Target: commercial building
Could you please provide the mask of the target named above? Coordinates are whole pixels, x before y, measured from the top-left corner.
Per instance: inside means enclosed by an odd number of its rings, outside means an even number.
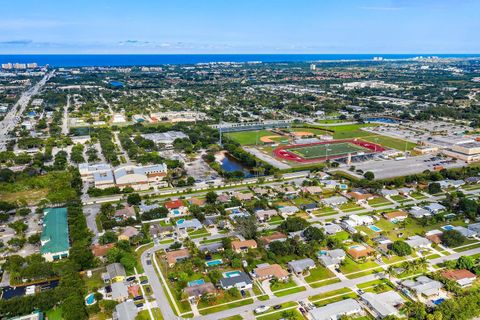
[[[67,214],[67,208],[49,208],[44,210],[43,227],[41,238],[41,246],[40,250],[41,254],[45,259],[47,261],[53,261],[68,257],[70,245],[69,242],[69,236]]]
[[[144,166],[134,166],[132,165],[120,167],[113,171],[116,186],[122,189],[126,187],[130,187],[136,190],[148,190],[151,186],[160,185],[164,186],[163,179],[167,174],[167,166],[164,164],[156,164],[158,165]]]
[[[175,140],[178,139],[184,139],[189,137],[184,133],[180,131],[166,131],[168,132],[158,133],[154,133],[142,134],[141,136],[146,139],[152,140],[153,141],[157,144],[172,145]]]

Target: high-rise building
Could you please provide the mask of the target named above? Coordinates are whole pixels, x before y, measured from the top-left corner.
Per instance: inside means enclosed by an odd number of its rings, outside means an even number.
[[[316,69],[316,65],[315,64],[311,64],[310,66],[310,70],[313,71],[317,70]]]
[[[2,69],[12,69],[13,67],[12,63],[6,63],[1,65]]]

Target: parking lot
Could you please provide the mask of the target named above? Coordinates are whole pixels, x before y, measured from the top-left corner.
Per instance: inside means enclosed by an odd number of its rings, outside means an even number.
[[[421,156],[412,157],[402,160],[373,160],[368,162],[355,164],[356,170],[361,170],[365,172],[369,171],[374,173],[376,179],[383,179],[420,173],[426,170],[433,171],[435,166],[441,166],[446,169],[462,167],[466,165],[465,162],[459,161],[447,161],[443,159],[431,161],[432,155],[423,155]],[[351,174],[351,172],[344,168],[342,170]]]

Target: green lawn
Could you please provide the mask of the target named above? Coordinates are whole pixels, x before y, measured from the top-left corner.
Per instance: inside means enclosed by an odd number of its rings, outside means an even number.
[[[318,282],[312,283],[309,285],[313,288],[317,288],[332,284],[340,282],[340,279],[336,278],[332,278],[334,279],[330,279]]]
[[[236,132],[226,133],[225,135],[235,141],[241,144],[242,145],[254,145],[256,144],[263,145],[263,142],[261,142],[260,138],[264,136],[272,136],[277,135],[269,131],[265,130],[262,130],[258,131],[248,131]]]
[[[60,308],[56,308],[54,309],[49,310],[46,312],[46,316],[47,316],[49,320],[62,320],[62,309]]]
[[[339,209],[345,212],[350,212],[357,211],[365,209],[364,208],[357,204],[353,202],[349,202],[340,206]]]
[[[230,309],[250,304],[252,304],[254,299],[250,298],[249,299],[245,299],[232,303],[224,305],[219,306],[215,306],[207,309],[199,310],[200,315],[205,315],[218,312],[221,311]]]
[[[325,129],[328,130],[334,130],[333,137],[336,139],[346,139],[360,137],[370,136],[373,134],[372,133],[360,130],[361,128],[370,126],[374,126],[374,124],[350,124],[346,125],[343,125],[323,127],[319,126],[319,128]]]
[[[309,283],[334,277],[334,274],[328,269],[324,267],[318,266],[315,268],[310,270],[310,274],[306,277],[305,276],[305,280]]]
[[[275,312],[265,315],[256,317],[256,319],[261,320],[276,320],[285,319],[288,315],[288,319],[295,320],[303,320],[304,318],[297,309],[293,308],[292,309],[284,310],[281,309],[276,312]]]
[[[296,287],[286,290],[274,292],[274,295],[278,297],[280,297],[296,293],[301,292],[306,290],[306,288],[302,286],[300,287]]]
[[[412,150],[413,148],[417,146],[417,144],[403,140],[381,135],[375,135],[367,137],[361,139],[374,143],[379,144],[385,147],[391,148],[403,151],[406,149],[408,151]]]
[[[341,272],[345,274],[348,274],[364,270],[371,268],[378,267],[377,263],[373,261],[367,261],[363,263],[358,263],[353,260],[349,257],[347,256],[344,261],[340,267]]]
[[[273,292],[285,289],[290,288],[297,286],[295,282],[291,279],[290,280],[285,282],[279,281],[275,283],[270,285],[270,288],[272,291]]]
[[[391,205],[392,203],[388,200],[382,197],[376,197],[376,198],[369,200],[368,199],[368,204],[373,207],[378,207],[387,205]]]
[[[315,302],[319,300],[326,299],[326,298],[338,295],[345,294],[353,292],[351,289],[347,288],[342,288],[340,289],[331,291],[308,297],[308,298],[311,302]]]

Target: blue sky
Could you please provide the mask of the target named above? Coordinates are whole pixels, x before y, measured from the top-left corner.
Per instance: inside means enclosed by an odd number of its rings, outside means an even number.
[[[0,53],[6,54],[19,53],[480,53],[480,1],[474,0],[260,0],[97,0],[66,1],[62,0],[1,0],[0,39]]]

